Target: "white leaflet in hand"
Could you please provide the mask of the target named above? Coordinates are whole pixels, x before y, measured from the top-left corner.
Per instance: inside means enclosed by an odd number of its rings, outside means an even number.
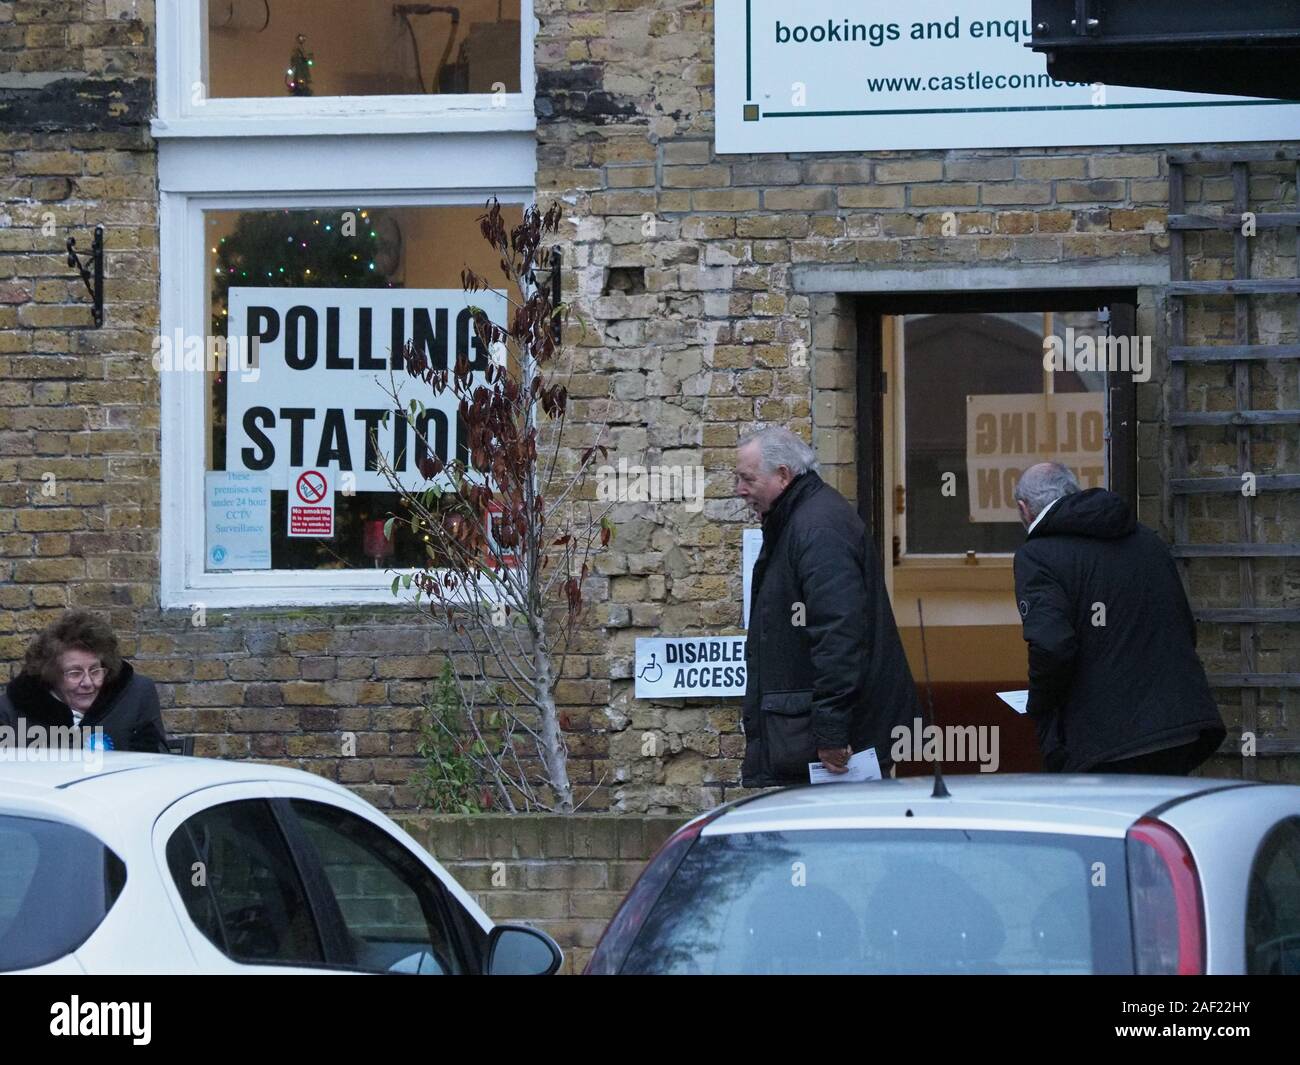
[[[820,761],[809,763],[810,783],[815,784],[858,782],[883,779],[875,748],[870,748],[852,755],[848,762],[848,773],[835,774],[826,769]]]

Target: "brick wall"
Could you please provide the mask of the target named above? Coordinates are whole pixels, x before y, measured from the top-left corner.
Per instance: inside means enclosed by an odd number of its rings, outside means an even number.
[[[816,448],[827,479],[849,497],[855,496],[854,317],[844,296],[800,293],[797,272],[815,264],[852,268],[865,277],[885,271],[1036,265],[1057,278],[1086,267],[1165,264],[1169,255],[1167,159],[1164,147],[727,155],[713,152],[712,4],[573,3],[539,3],[539,194],[565,197],[574,248],[566,291],[595,328],[574,339],[584,348],[583,415],[610,422],[614,453],[646,462],[700,461],[708,471],[710,500],[700,516],[669,506],[626,505],[616,514],[621,535],[601,568],[610,578],[611,760],[627,778],[613,798],[621,809],[689,808],[703,794],[721,798],[737,770],[736,706],[651,704],[632,699],[631,656],[636,636],[731,630],[739,626],[741,510],[730,497],[732,447],[754,422],[778,421],[807,436]],[[1170,538],[1167,309],[1156,293],[1139,311],[1138,332],[1155,338],[1157,365],[1152,382],[1139,386],[1139,517]],[[1195,430],[1190,451],[1193,477],[1233,473],[1236,446],[1229,430]],[[1254,166],[1252,210],[1295,210],[1294,164]],[[1300,500],[1293,492],[1260,500],[1257,538],[1300,539]],[[1195,563],[1190,584],[1204,606],[1236,602],[1236,563]],[[1235,501],[1202,496],[1192,503],[1199,538],[1234,540]],[[1188,317],[1192,343],[1222,342],[1233,334],[1230,301],[1205,301]],[[1192,372],[1189,402],[1209,411],[1232,405],[1231,379],[1222,364]],[[1235,626],[1202,626],[1201,650],[1210,671],[1239,672]],[[1269,432],[1257,453],[1258,472],[1294,472],[1298,457],[1294,426]],[[1258,605],[1293,603],[1298,569],[1281,561],[1258,567]],[[1190,249],[1193,278],[1231,277],[1231,240],[1224,233]],[[1300,640],[1294,625],[1270,630],[1259,668],[1273,672],[1300,668]],[[1188,183],[1189,210],[1218,209],[1231,199],[1231,181],[1203,166]],[[1295,694],[1261,692],[1261,721],[1273,735],[1297,738]],[[1288,407],[1298,391],[1294,362],[1258,376],[1257,405]],[[1259,308],[1252,326],[1259,342],[1295,342],[1296,316]],[[1295,276],[1295,251],[1258,249],[1256,276]],[[644,292],[606,294],[610,276],[632,270],[644,278]],[[1297,778],[1300,760],[1265,761],[1260,776]],[[645,732],[662,733],[667,758],[637,757]],[[1239,693],[1220,690],[1225,715],[1233,725]],[[1241,762],[1225,758],[1213,769],[1238,774]],[[791,357],[801,344],[809,350],[805,366]]]
[[[545,930],[566,952],[562,974],[580,973],[617,907],[657,848],[686,820],[682,817],[598,816],[579,814],[567,817],[542,815],[400,816],[399,823],[463,885],[496,923],[521,922]]]
[[[1166,262],[1167,164],[1163,148],[1074,149],[718,156],[713,152],[712,5],[702,0],[538,0],[538,195],[566,199],[566,291],[587,327],[571,333],[576,360],[572,411],[578,430],[607,422],[612,458],[706,467],[709,497],[699,515],[675,505],[619,504],[617,536],[592,582],[593,620],[565,664],[561,699],[580,797],[595,787],[586,808],[658,813],[702,809],[735,794],[742,748],[737,702],[644,703],[632,699],[631,664],[635,636],[739,631],[741,529],[750,522],[731,495],[731,450],[756,420],[786,423],[814,442],[829,480],[850,497],[855,492],[854,320],[845,296],[800,292],[799,272],[821,264],[862,272],[1017,264],[1053,271]],[[420,702],[441,665],[433,635],[402,609],[214,612],[197,628],[188,612],[159,610],[159,386],[149,358],[158,326],[156,151],[146,128],[153,101],[153,4],[143,0],[20,0],[0,7],[0,582],[0,663],[12,668],[31,635],[66,606],[89,606],[110,615],[130,656],[159,681],[169,729],[199,734],[198,752],[283,761],[342,781],[383,807],[409,810]],[[1138,330],[1157,336],[1157,378],[1139,389],[1140,517],[1169,534],[1165,307],[1143,307]],[[60,251],[69,234],[86,248],[96,222],[107,227],[109,326],[91,330],[87,298]],[[1235,602],[1233,565],[1199,561],[1192,571],[1192,591],[1207,604]],[[1197,430],[1191,455],[1197,476],[1232,469],[1231,437],[1219,430]],[[1280,562],[1257,564],[1259,606],[1295,602],[1298,569]],[[1295,182],[1279,167],[1260,166],[1253,186],[1258,210],[1295,208]],[[1300,503],[1294,493],[1260,500],[1268,537],[1300,541]],[[1300,640],[1293,625],[1265,636],[1260,669],[1300,670]],[[1232,391],[1222,366],[1193,372],[1188,395],[1205,409],[1223,409]],[[1203,626],[1201,648],[1210,669],[1235,670],[1236,629]],[[1232,501],[1204,498],[1193,503],[1198,536],[1231,537]],[[1257,406],[1299,407],[1294,365],[1258,381]],[[1294,429],[1273,428],[1257,473],[1296,469]],[[1263,692],[1262,728],[1294,736],[1295,697]],[[1205,305],[1188,319],[1195,339],[1231,336],[1231,306]],[[1229,247],[1213,238],[1193,249],[1196,277],[1224,276]],[[1230,197],[1228,182],[1207,172],[1195,175],[1189,198],[1214,207]],[[1254,325],[1258,339],[1294,340],[1295,318],[1267,309]],[[1294,252],[1279,248],[1266,263],[1294,276]],[[343,732],[357,735],[357,758],[341,757]],[[1237,693],[1220,692],[1230,718]],[[1264,773],[1296,772],[1272,761]],[[959,231],[943,235],[948,211]]]

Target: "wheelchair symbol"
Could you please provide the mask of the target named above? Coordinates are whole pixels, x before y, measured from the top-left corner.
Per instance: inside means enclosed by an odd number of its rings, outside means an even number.
[[[643,668],[638,675],[638,679],[645,679],[649,683],[653,684],[662,679],[663,673],[663,667],[658,663],[656,654],[652,652],[650,660]],[[654,671],[653,675],[649,675],[652,669]]]

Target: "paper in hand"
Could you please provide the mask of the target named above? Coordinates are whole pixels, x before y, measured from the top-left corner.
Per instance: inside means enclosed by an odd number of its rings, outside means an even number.
[[[1018,691],[1013,691],[997,693],[999,697],[1017,713],[1023,715],[1027,713],[1027,705],[1029,693],[1027,689]]]
[[[809,763],[810,783],[815,784],[858,782],[883,779],[875,748],[870,748],[852,755],[847,763],[848,772],[839,774],[831,773],[820,761]]]

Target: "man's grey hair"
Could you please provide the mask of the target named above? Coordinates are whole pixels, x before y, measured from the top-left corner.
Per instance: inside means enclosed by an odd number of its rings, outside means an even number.
[[[818,469],[815,451],[798,436],[784,427],[773,426],[763,428],[748,434],[740,440],[738,448],[755,442],[759,444],[762,471],[769,474],[784,465],[794,477]]]
[[[1076,478],[1069,468],[1059,463],[1042,463],[1027,469],[1017,483],[1014,493],[1016,499],[1025,503],[1032,517],[1036,517],[1049,505],[1060,498],[1079,492],[1081,488]]]

